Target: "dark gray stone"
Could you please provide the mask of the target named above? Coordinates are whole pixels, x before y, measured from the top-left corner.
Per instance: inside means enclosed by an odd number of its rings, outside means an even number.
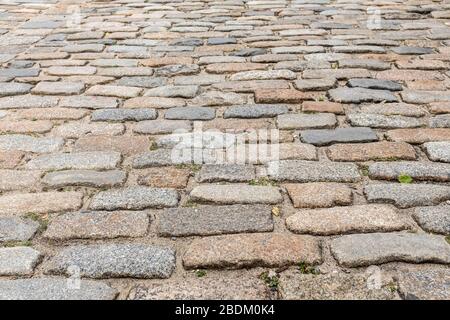
[[[347,84],[351,87],[358,87],[370,89],[386,90],[393,91],[401,91],[402,89],[402,85],[396,82],[387,80],[374,79],[366,78],[368,79],[361,78],[358,78],[354,79],[350,79]]]
[[[358,128],[340,128],[333,130],[307,130],[300,133],[302,141],[308,143],[320,146],[336,143],[345,143],[368,142],[376,141],[379,139],[375,133],[371,128],[360,127]]]

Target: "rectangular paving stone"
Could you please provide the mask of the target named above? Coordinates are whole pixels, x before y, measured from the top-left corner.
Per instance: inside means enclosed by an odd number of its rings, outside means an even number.
[[[380,142],[367,143],[355,144],[336,144],[327,148],[327,154],[330,159],[334,161],[360,161],[383,160],[415,160],[417,156],[413,147],[407,143],[401,142],[389,142],[384,141]]]
[[[202,300],[206,299],[221,300],[251,300],[266,299],[270,296],[268,290],[264,283],[254,275],[243,275],[237,274],[232,277],[223,277],[208,274],[207,278],[184,278],[182,283],[175,280],[164,280],[143,286],[137,286],[132,289],[127,299],[132,300],[158,300],[175,299]]]
[[[379,140],[376,134],[371,128],[360,127],[362,128],[339,128],[332,130],[306,130],[301,132],[300,135],[303,142],[309,143],[314,145],[321,146],[337,143],[346,143],[367,142],[371,142]]]
[[[40,171],[18,170],[0,169],[0,191],[9,191],[25,189],[33,188],[37,187],[39,181],[42,174]]]
[[[255,178],[255,168],[248,165],[243,165],[232,164],[228,165],[203,165],[201,169],[196,176],[196,180],[201,183],[204,182],[220,182],[224,181],[229,182],[246,182],[251,180]]]
[[[169,120],[210,120],[215,118],[216,113],[215,109],[207,107],[199,107],[194,106],[190,107],[181,107],[171,108],[166,111],[164,117]]]
[[[6,215],[21,215],[29,213],[44,214],[72,210],[76,210],[81,207],[82,203],[83,194],[79,192],[44,192],[40,193],[19,194],[5,195],[0,196],[0,212]]]
[[[356,182],[360,180],[361,176],[355,163],[353,164],[338,163],[295,160],[284,160],[280,161],[273,161],[268,164],[268,173],[269,177],[278,181],[305,182]]]
[[[49,121],[43,120],[21,120],[17,121],[13,120],[5,120],[0,122],[0,134],[4,134],[7,133],[12,134],[16,133],[20,134],[35,133],[45,133],[50,131],[53,127],[53,123]]]
[[[97,85],[88,89],[86,92],[87,95],[98,96],[116,97],[123,98],[133,98],[138,96],[142,93],[143,89],[136,87],[119,86],[109,85]]]
[[[402,272],[399,276],[399,293],[403,299],[438,300],[448,300],[450,297],[449,291],[450,281],[450,273],[448,269],[431,268],[424,270],[413,270],[409,272]]]
[[[447,142],[443,141],[441,142],[429,142],[424,144],[423,146],[427,155],[431,161],[436,161],[450,163],[450,142]]]
[[[83,75],[92,75],[96,73],[97,69],[97,68],[90,66],[73,66],[75,67],[67,66],[52,66],[46,70],[46,73],[50,75],[61,76]]]
[[[304,262],[310,264],[317,264],[322,261],[321,252],[318,241],[313,237],[283,234],[271,234],[231,235],[195,239],[189,246],[183,257],[183,264],[186,269],[236,269],[256,267],[284,267]]]
[[[370,279],[370,275],[362,273],[355,273],[351,274],[341,273],[331,273],[323,275],[317,275],[303,274],[298,270],[289,270],[281,274],[280,279],[280,293],[283,299],[288,300],[398,300],[397,294],[390,290],[388,286],[383,286],[379,288],[368,288],[367,284]]]
[[[33,88],[32,92],[33,94],[48,95],[76,95],[82,93],[85,87],[84,83],[80,82],[72,82],[63,81],[59,82],[41,82]]]
[[[13,151],[19,151],[39,153],[48,153],[55,152],[59,150],[63,147],[64,143],[63,139],[58,137],[52,138],[43,138],[30,136],[26,135],[17,134],[15,135],[0,135],[0,150]]]
[[[48,187],[57,188],[61,188],[69,186],[80,186],[98,188],[108,188],[121,186],[125,183],[127,176],[125,172],[118,170],[97,171],[91,170],[65,170],[63,171],[51,172],[46,174],[42,179],[42,183]]]
[[[420,118],[408,117],[398,115],[394,115],[388,116],[378,114],[356,113],[347,114],[347,118],[351,125],[357,127],[366,127],[387,129],[396,128],[409,128],[422,127],[426,125],[425,120]]]
[[[3,276],[32,275],[35,266],[39,263],[41,258],[41,254],[37,251],[29,247],[12,247],[10,248],[0,248],[0,275]]]
[[[370,184],[364,187],[364,192],[369,202],[392,203],[401,208],[436,205],[442,202],[450,200],[450,187],[445,185],[419,184],[409,184],[392,183],[388,184]]]
[[[152,120],[157,118],[158,114],[155,109],[145,108],[140,109],[113,109],[97,110],[92,113],[91,118],[92,121],[115,121],[120,122],[131,121],[135,121]]]
[[[121,163],[121,155],[117,152],[74,152],[72,153],[59,153],[40,156],[31,160],[26,164],[26,168],[30,169],[51,170],[83,169],[85,170],[104,169],[114,169]]]
[[[98,281],[80,280],[80,289],[76,290],[72,289],[67,286],[67,279],[51,278],[31,278],[29,279],[5,280],[0,280],[0,299],[3,300],[112,300],[118,295],[117,291],[106,284]]]
[[[37,68],[8,68],[6,69],[0,69],[0,77],[10,77],[14,78],[27,77],[37,77],[41,71]]]
[[[289,107],[286,105],[276,105],[257,104],[253,105],[248,105],[234,106],[227,108],[224,112],[223,117],[224,119],[229,118],[268,118],[272,117],[289,112]]]
[[[331,250],[333,255],[340,265],[347,267],[359,267],[392,262],[425,263],[428,262],[432,263],[450,264],[450,247],[446,242],[443,237],[424,234],[402,233],[375,233],[373,234],[363,234],[347,235],[333,240],[331,244]]]
[[[18,165],[24,156],[24,152],[18,151],[13,151],[0,151],[0,168],[3,169],[12,169]]]
[[[20,96],[4,97],[0,98],[0,109],[16,109],[39,108],[47,108],[54,107],[58,104],[59,98],[55,97],[44,96],[22,95],[18,95]]]
[[[353,194],[351,189],[347,186],[343,184],[331,183],[304,183],[300,184],[286,184],[282,186],[286,188],[295,208],[312,208],[331,207],[339,205],[351,205],[353,201]]]
[[[143,237],[147,232],[150,222],[148,214],[144,212],[124,212],[120,211],[116,212],[80,211],[81,212],[67,213],[58,216],[52,219],[43,236],[48,239],[55,240],[86,239],[112,239],[122,237]]]
[[[311,93],[307,93],[292,89],[283,89],[273,90],[261,89],[257,89],[253,92],[255,92],[255,103],[265,103],[269,104],[282,103],[300,103],[306,100],[313,100],[318,94]]]
[[[450,129],[444,128],[431,129],[427,128],[422,128],[418,129],[401,129],[391,130],[385,133],[388,140],[405,142],[413,144],[420,144],[433,141],[450,141]]]
[[[352,233],[390,232],[397,231],[409,228],[408,222],[390,205],[381,205],[359,205],[347,207],[338,207],[325,209],[303,210],[297,211],[294,215],[290,216],[286,219],[286,225],[289,230],[295,233],[302,234],[309,234],[325,236]]]
[[[283,200],[278,188],[267,186],[234,185],[214,185],[210,184],[208,185],[202,185],[195,187],[190,194],[191,201],[206,202],[220,204],[253,204],[257,203],[266,204],[274,204],[282,202]]]
[[[126,187],[128,188],[103,191],[94,196],[90,204],[90,208],[94,210],[105,210],[110,211],[123,209],[126,210],[140,210],[148,208],[152,208],[173,207],[177,205],[179,200],[179,196],[178,192],[172,189],[164,189],[139,186]]]
[[[377,90],[361,88],[339,88],[335,89],[332,89],[328,91],[332,101],[344,103],[352,103],[375,102],[398,102],[398,98],[393,94],[389,91],[385,90]]]
[[[97,122],[67,122],[62,124],[57,127],[52,131],[52,135],[62,137],[69,139],[75,139],[80,138],[87,135],[96,136],[105,135],[114,136],[121,135],[125,132],[125,128],[124,124],[119,123]]]
[[[140,244],[101,244],[97,245],[80,245],[68,247],[56,254],[50,261],[46,267],[46,273],[50,274],[67,275],[71,274],[69,268],[74,265],[80,267],[80,276],[91,278],[112,278],[123,277],[148,279],[155,278],[169,278],[175,268],[175,251],[169,248]]]
[[[446,205],[441,206],[425,207],[416,208],[413,213],[413,217],[416,221],[425,231],[433,233],[437,233],[446,235],[450,234],[450,206]]]
[[[140,170],[137,179],[138,184],[148,186],[160,188],[171,188],[182,189],[186,187],[188,183],[191,173],[189,169],[178,168],[174,167],[158,167],[156,168],[151,168]]]
[[[21,95],[29,93],[33,87],[32,85],[27,84],[17,83],[1,82],[0,85],[0,97],[7,96]]]
[[[397,180],[401,175],[405,175],[409,176],[415,180],[446,182],[450,181],[450,165],[448,164],[414,162],[404,161],[400,161],[396,162],[384,162],[374,163],[369,166],[369,176],[371,179],[386,180]]]
[[[62,97],[59,103],[59,107],[70,108],[77,108],[96,109],[117,108],[119,103],[117,98],[106,97],[96,96],[72,96],[68,97]]]
[[[335,115],[330,113],[319,113],[315,114],[282,114],[277,117],[277,124],[279,129],[285,129],[289,130],[294,129],[318,129],[333,128],[336,126],[337,120]]]
[[[27,241],[31,239],[35,235],[38,230],[40,226],[39,222],[29,219],[22,218],[16,217],[0,217],[0,243],[4,242],[21,241]]]
[[[131,155],[138,154],[144,152],[150,148],[151,144],[150,140],[146,137],[142,136],[119,136],[99,135],[97,136],[88,136],[79,138],[76,142],[74,148],[74,152],[95,152],[99,151],[108,152],[116,152],[120,153],[124,155]]]
[[[180,237],[200,235],[204,236],[209,235],[231,234],[236,233],[267,232],[273,231],[273,225],[271,208],[267,206],[261,205],[249,206],[251,205],[231,205],[229,206],[200,206],[193,208],[179,208],[167,209],[158,215],[157,231],[159,236],[168,237]]]

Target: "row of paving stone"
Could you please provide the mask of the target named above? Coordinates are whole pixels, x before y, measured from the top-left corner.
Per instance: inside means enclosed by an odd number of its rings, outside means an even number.
[[[331,0],[259,1],[85,1],[80,4],[80,25],[65,22],[74,8],[58,0],[0,2],[0,263],[0,299],[167,299],[171,298],[272,299],[450,299],[450,185],[450,96],[447,92],[450,33],[446,23],[450,17],[447,3],[388,1],[378,6],[382,11],[381,25],[368,29],[369,1],[344,2]],[[246,164],[223,164],[227,148],[238,145]],[[251,157],[257,148],[275,147],[280,157]],[[380,282],[376,288],[370,286],[372,266],[380,265]],[[256,129],[279,129],[273,138],[251,133]],[[75,275],[83,277],[80,290],[71,288],[68,281]]]

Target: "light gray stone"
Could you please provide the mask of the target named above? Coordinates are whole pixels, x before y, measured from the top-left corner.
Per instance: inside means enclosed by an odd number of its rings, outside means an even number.
[[[37,77],[41,71],[37,68],[8,68],[6,69],[0,69],[0,77],[9,77],[13,78],[26,77]]]
[[[81,186],[98,188],[111,187],[115,187],[123,185],[125,183],[127,176],[125,172],[118,170],[99,171],[87,170],[69,170],[65,171],[50,172],[42,178],[42,182],[47,186],[54,188],[60,188],[70,186]]]
[[[18,109],[39,108],[47,108],[56,107],[59,99],[56,97],[41,96],[25,95],[19,95],[21,96],[4,97],[0,98],[0,109]]]
[[[326,145],[337,143],[345,143],[368,142],[377,141],[378,138],[374,131],[370,128],[362,127],[357,128],[338,128],[334,130],[310,130],[302,131],[301,134],[302,141],[308,143],[315,145],[321,146]]]
[[[283,114],[278,116],[277,119],[278,129],[306,129],[313,128],[319,129],[332,128],[336,126],[337,120],[335,115],[331,113],[320,113],[316,114]]]
[[[328,90],[334,87],[337,83],[336,79],[332,78],[326,78],[322,79],[308,79],[296,80],[294,83],[295,88],[301,91],[323,91]]]
[[[27,275],[31,275],[36,265],[40,262],[41,254],[37,251],[29,247],[12,247],[8,248],[0,248],[0,276]]]
[[[169,278],[175,268],[175,252],[171,249],[162,247],[140,244],[101,244],[99,245],[79,245],[65,248],[54,256],[47,265],[46,272],[50,274],[69,275],[71,266],[77,266],[80,270],[81,277],[98,278],[125,277],[140,278]]]
[[[149,217],[147,213],[143,212],[101,212],[90,211],[88,212],[80,212],[68,213],[58,216],[53,219],[43,235],[46,239],[57,240],[82,239],[112,239],[120,237],[143,237],[147,232],[149,224]]]
[[[402,233],[376,233],[372,234],[363,234],[347,235],[336,239],[331,242],[331,250],[333,255],[340,265],[347,267],[359,267],[392,262],[398,262],[421,263],[429,262],[445,264],[450,264],[450,247],[443,237],[424,234]]]
[[[398,102],[398,98],[389,91],[381,90],[377,90],[361,88],[339,88],[335,89],[332,89],[328,92],[333,102],[334,101],[344,103],[352,103],[375,102]]]
[[[197,94],[199,90],[199,87],[194,85],[188,86],[174,86],[171,85],[167,86],[163,86],[156,88],[150,89],[145,92],[144,96],[151,97],[169,97],[174,98],[178,97],[183,98],[194,98]]]
[[[20,83],[13,83],[3,82],[1,83],[0,84],[0,97],[6,96],[10,96],[26,94],[30,92],[33,87],[32,85]]]
[[[18,134],[14,135],[0,135],[0,149],[5,150],[16,150],[28,152],[41,153],[46,153],[55,152],[59,150],[63,147],[64,143],[64,139],[57,137],[54,138],[36,137],[25,135]]]
[[[59,104],[60,107],[69,108],[77,108],[96,109],[117,108],[119,103],[117,98],[108,97],[92,96],[71,96],[67,97],[62,97]]]
[[[35,278],[31,279],[4,280],[0,281],[0,299],[3,300],[113,300],[117,295],[117,291],[103,283],[86,280],[81,280],[79,289],[70,288],[67,284],[67,279],[45,278]]]
[[[191,191],[190,196],[191,200],[201,202],[223,204],[254,204],[258,203],[265,204],[276,204],[282,202],[283,199],[278,188],[277,187],[265,186],[235,185],[216,185],[210,184],[208,185],[201,185],[196,187]]]
[[[137,76],[134,76],[130,77],[123,77],[116,81],[114,84],[120,86],[140,87],[145,88],[154,88],[164,86],[167,84],[167,80],[165,78],[157,77]]]
[[[446,114],[442,115],[439,115],[435,116],[430,119],[429,126],[432,128],[450,128],[450,115]]]
[[[29,219],[22,218],[16,217],[0,217],[0,242],[23,241],[27,241],[31,239],[35,235],[41,225],[36,221]]]
[[[110,211],[122,209],[127,210],[140,210],[148,208],[175,207],[178,203],[179,199],[179,195],[177,191],[170,189],[163,189],[139,186],[126,187],[127,188],[104,191],[99,193],[94,196],[90,204],[90,208],[94,210],[106,210]]]
[[[172,133],[176,130],[183,130],[187,132],[192,130],[192,125],[190,121],[176,120],[153,120],[151,121],[143,121],[136,124],[133,130],[135,133],[146,134],[163,134]]]
[[[268,117],[268,118],[283,114],[289,112],[289,107],[286,105],[278,105],[276,104],[274,105],[256,104],[254,105],[245,105],[229,107],[224,111],[223,118],[264,118]]]
[[[369,175],[371,179],[397,180],[401,175],[405,175],[409,176],[415,180],[446,182],[450,181],[450,164],[416,162],[404,161],[398,161],[394,162],[383,162],[371,164],[369,167]]]
[[[165,114],[165,118],[171,120],[210,120],[215,118],[215,109],[206,107],[178,107],[172,108],[167,110]]]
[[[450,300],[450,271],[447,269],[429,269],[425,270],[420,270],[400,273],[399,278],[399,292],[402,298],[406,300]]]
[[[428,142],[424,144],[424,147],[427,154],[430,159],[430,160],[443,162],[450,163],[450,142],[443,141],[439,141],[437,142]]]
[[[35,94],[48,95],[74,95],[79,94],[83,91],[85,87],[84,83],[80,82],[68,82],[62,81],[64,82],[40,82],[37,86],[33,88],[32,92]]]
[[[228,206],[200,206],[192,208],[178,208],[168,209],[158,215],[157,231],[160,236],[169,237],[191,236],[198,235],[214,235],[238,233],[265,232],[273,231],[273,225],[271,209],[269,206],[259,205],[250,206],[248,205],[230,205]]]
[[[393,203],[397,206],[403,208],[418,206],[427,206],[436,205],[442,202],[450,200],[450,186],[442,185],[420,184],[405,184],[394,183],[390,184],[373,184],[367,185],[364,189],[368,202],[376,202]]]
[[[285,160],[283,161],[273,161],[268,164],[268,173],[269,177],[278,181],[305,182],[356,182],[360,180],[361,176],[356,165],[352,163],[343,163],[323,162],[296,160]]]
[[[389,129],[390,128],[410,128],[421,127],[425,125],[425,121],[420,118],[407,117],[395,115],[389,116],[381,115],[377,114],[357,113],[352,113],[347,115],[349,122],[354,126],[366,127],[379,128]]]
[[[113,109],[97,110],[92,113],[91,118],[92,121],[116,121],[120,122],[129,121],[135,121],[152,120],[157,119],[158,113],[155,109],[147,108],[137,108],[135,109]]]
[[[251,180],[255,178],[255,170],[252,166],[246,165],[231,164],[229,165],[223,164],[225,165],[203,165],[196,178],[197,182],[220,182],[224,181],[231,182],[246,182]]]
[[[104,152],[100,151],[98,152],[85,152],[63,153],[59,153],[40,156],[29,161],[26,165],[26,169],[55,170],[60,170],[75,169],[84,170],[107,169],[113,169],[117,167],[121,160],[121,154],[117,152]]]
[[[450,205],[442,205],[444,206],[424,207],[416,208],[413,213],[413,217],[422,228],[423,229],[428,232],[437,233],[446,235],[450,234]]]

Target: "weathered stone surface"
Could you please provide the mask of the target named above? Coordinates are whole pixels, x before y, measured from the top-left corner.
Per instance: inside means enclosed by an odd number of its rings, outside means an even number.
[[[278,129],[302,129],[315,128],[319,129],[330,128],[334,128],[337,122],[335,115],[330,113],[320,113],[316,114],[283,114],[278,116],[277,119]]]
[[[255,89],[255,103],[265,103],[269,104],[282,103],[300,103],[306,100],[314,100],[315,95],[311,93],[307,93],[292,89],[281,89],[277,90],[259,89]]]
[[[86,93],[87,95],[98,96],[116,97],[123,98],[133,98],[139,96],[143,90],[142,88],[125,86],[102,85],[96,85],[87,90]]]
[[[303,184],[288,184],[284,185],[293,203],[294,207],[299,208],[313,208],[330,207],[340,205],[348,205],[352,204],[353,197],[352,190],[345,185],[334,183],[305,183]]]
[[[37,251],[29,247],[12,247],[10,248],[0,248],[0,275],[4,276],[21,275],[31,275],[35,267],[39,262],[42,255]]]
[[[430,269],[428,270],[420,270],[401,273],[399,276],[399,292],[402,298],[406,300],[450,300],[450,274],[449,270],[437,269]]]
[[[3,300],[111,300],[115,298],[117,294],[116,290],[101,282],[97,282],[85,280],[80,280],[80,289],[76,290],[72,289],[67,286],[67,279],[45,278],[34,278],[30,279],[4,280],[0,281],[0,299]]]
[[[330,89],[336,86],[336,79],[332,78],[326,78],[324,79],[314,79],[296,80],[294,83],[295,88],[301,91],[322,91]]]
[[[159,167],[157,168],[152,168],[146,169],[141,173],[137,179],[138,184],[143,185],[160,188],[173,188],[180,189],[185,188],[188,182],[190,175],[190,171],[187,169],[182,169],[171,167]]]
[[[446,235],[450,234],[450,206],[446,205],[442,205],[444,206],[424,207],[414,209],[413,217],[417,222],[425,231],[434,233],[438,233]]]
[[[388,131],[386,134],[387,138],[392,141],[401,141],[414,144],[421,144],[426,142],[437,141],[450,141],[450,129],[443,128],[435,129],[422,128],[420,129],[399,129]]]
[[[445,162],[450,163],[450,142],[446,142],[445,141],[441,142],[429,142],[424,144],[424,148],[430,160],[434,161]]]
[[[305,182],[356,182],[360,180],[361,176],[356,165],[354,164],[333,163],[327,162],[321,163],[312,161],[290,160],[285,160],[283,161],[276,161],[268,163],[268,171],[269,177],[278,181]]]
[[[244,204],[253,204],[257,203],[266,204],[274,204],[282,202],[282,197],[277,187],[263,186],[235,185],[211,185],[201,185],[196,187],[191,191],[190,196],[193,201],[204,202],[210,202],[220,204],[233,204],[237,203]]]
[[[37,120],[33,121],[29,120],[22,120],[18,121],[10,120],[0,121],[0,134],[16,134],[41,133],[45,133],[50,131],[53,126],[52,122],[43,120]]]
[[[377,90],[361,88],[338,88],[329,90],[329,94],[332,100],[333,101],[345,103],[351,103],[374,102],[397,102],[398,98],[389,91],[381,90]]]
[[[0,151],[0,168],[3,169],[11,169],[18,165],[22,159],[24,155],[24,153],[20,151],[12,150],[14,151]]]
[[[86,135],[91,135],[95,136],[102,135],[112,135],[110,136],[120,135],[124,133],[125,129],[124,125],[119,123],[95,122],[97,123],[89,122],[80,123],[74,122],[70,122],[61,125],[54,129],[52,133],[55,136],[59,136],[70,139],[74,139],[79,138]]]
[[[80,94],[84,89],[85,85],[81,82],[67,82],[40,82],[37,86],[33,88],[32,92],[35,94],[48,95],[73,95]]]
[[[415,180],[435,181],[444,182],[450,181],[450,165],[447,164],[412,162],[401,161],[401,162],[374,163],[369,166],[369,175],[371,179],[397,180],[401,175],[405,175],[409,176]]]
[[[166,111],[165,118],[171,120],[210,120],[215,118],[215,111],[213,108],[203,107],[179,107],[175,108],[172,108]]]
[[[97,110],[92,113],[91,117],[92,121],[116,121],[120,122],[129,121],[134,121],[153,120],[157,118],[158,114],[156,110],[147,108],[148,109],[115,109]]]
[[[217,300],[244,300],[267,299],[269,295],[268,289],[261,280],[254,275],[238,275],[231,277],[224,277],[209,275],[205,278],[184,278],[181,283],[175,280],[165,280],[147,285],[134,288],[131,291],[127,299],[134,300],[167,300],[165,299],[198,300],[210,299]]]
[[[15,109],[38,108],[44,108],[55,107],[58,103],[58,98],[56,97],[41,96],[25,95],[18,95],[20,96],[4,97],[0,98],[0,109]]]
[[[169,278],[175,267],[175,252],[171,249],[162,247],[139,244],[103,244],[98,245],[79,245],[66,248],[59,252],[50,261],[46,269],[49,274],[69,275],[69,268],[74,265],[80,267],[80,275],[85,277],[94,278],[126,277],[141,278]]]
[[[450,247],[446,242],[443,237],[424,234],[402,233],[375,233],[373,234],[365,234],[347,235],[333,240],[331,244],[331,250],[334,256],[341,265],[348,267],[357,267],[400,261],[398,262],[420,263],[429,262],[445,264],[450,264]]]
[[[359,144],[338,144],[328,147],[327,154],[330,159],[334,161],[360,161],[383,160],[416,160],[416,154],[414,148],[409,144],[401,142],[389,142],[383,141],[381,142]]]
[[[122,189],[103,191],[94,196],[90,204],[90,208],[94,210],[108,210],[108,211],[124,209],[125,210],[140,210],[148,208],[171,207],[178,205],[179,195],[175,190],[154,188],[139,186],[133,186]]]
[[[325,101],[305,101],[302,105],[302,111],[305,112],[328,112],[336,114],[342,114],[344,113],[344,109],[342,105],[343,104]]]
[[[118,101],[116,98],[96,96],[71,96],[69,97],[62,97],[59,103],[59,107],[70,108],[78,108],[95,109],[118,108]]]
[[[253,105],[249,105],[235,106],[227,108],[223,114],[223,118],[268,118],[272,117],[289,112],[289,107],[286,105],[274,105],[257,104]]]
[[[159,97],[178,98],[176,97],[183,98],[192,98],[196,96],[199,90],[199,87],[194,85],[188,86],[171,86],[169,85],[151,89],[145,92],[145,96],[150,97]]]
[[[230,80],[235,81],[259,80],[265,80],[284,79],[289,80],[296,79],[296,74],[289,70],[274,70],[270,71],[253,71],[241,72],[234,74],[230,77]]]
[[[0,191],[9,191],[33,188],[37,186],[42,173],[38,171],[14,170],[0,169]]]
[[[286,271],[281,274],[280,279],[280,290],[282,298],[288,300],[384,300],[397,299],[396,294],[391,291],[387,286],[377,289],[372,289],[368,288],[369,279],[369,275],[361,273],[356,274],[334,273],[323,275],[309,275],[301,274],[300,271]]]
[[[409,117],[422,117],[427,114],[424,109],[420,106],[403,103],[384,103],[382,104],[373,104],[363,105],[361,108],[361,112],[369,114],[379,114],[387,116],[398,115]]]
[[[93,136],[81,137],[76,141],[74,151],[77,152],[92,152],[96,151],[111,152],[116,152],[121,153],[125,155],[132,155],[144,152],[150,148],[151,144],[150,140],[146,137],[132,136],[115,136],[102,135],[98,136]]]
[[[183,261],[184,267],[188,269],[207,268],[228,268],[232,269],[253,267],[257,266],[266,267],[280,267],[292,265],[300,262],[304,262],[310,264],[316,264],[321,262],[321,251],[317,241],[311,237],[307,236],[286,235],[278,234],[255,234],[251,235],[234,235],[218,236],[194,240],[188,248],[183,257]]]
[[[35,235],[38,230],[40,226],[38,222],[30,219],[21,218],[17,217],[2,217],[0,220],[0,242],[22,241],[26,241],[31,239]]]
[[[387,80],[372,79],[368,78],[364,79],[358,78],[354,78],[356,79],[350,79],[347,84],[351,87],[358,87],[370,89],[384,90],[395,91],[401,91],[402,89],[402,85],[396,82]]]
[[[364,142],[368,142],[377,141],[378,138],[374,131],[370,128],[360,127],[362,128],[338,128],[334,130],[306,130],[301,132],[301,137],[302,141],[315,145],[321,146],[336,143],[347,143]]]
[[[430,119],[429,124],[430,127],[433,128],[450,128],[450,115],[438,115]]]
[[[304,234],[323,235],[333,235],[351,233],[389,232],[391,232],[409,228],[407,222],[389,205],[379,205],[360,205],[348,207],[338,207],[326,209],[305,210],[301,210],[286,219],[286,224],[288,229],[295,233]]]
[[[117,167],[121,160],[121,155],[117,152],[76,152],[72,153],[59,153],[40,156],[29,161],[26,165],[26,169],[53,170],[58,170],[77,169],[84,170],[107,169],[113,169]]]
[[[237,105],[247,103],[239,94],[232,92],[209,91],[199,95],[192,100],[192,103],[199,106],[220,106]]]
[[[68,213],[55,217],[51,222],[44,234],[44,238],[55,240],[82,239],[111,239],[121,237],[141,237],[146,234],[149,224],[149,218],[147,213],[143,212],[82,212]]]
[[[183,130],[190,131],[192,127],[190,121],[174,120],[154,120],[152,121],[144,121],[140,122],[135,126],[133,130],[135,133],[146,134],[159,134],[172,133],[176,130]]]
[[[396,115],[388,116],[376,114],[358,113],[352,113],[347,115],[347,117],[350,122],[352,126],[366,127],[377,128],[411,128],[420,127],[425,125],[425,121],[420,118],[407,117]]]
[[[172,237],[203,235],[214,235],[238,233],[263,232],[273,231],[273,225],[271,207],[260,205],[251,206],[247,205],[231,205],[229,206],[200,206],[192,208],[180,208],[168,209],[161,213],[158,217],[157,231],[159,236]]]
[[[124,184],[127,176],[125,172],[118,170],[99,171],[87,170],[67,170],[65,171],[51,172],[47,174],[42,178],[42,182],[47,186],[54,188],[60,188],[70,186],[82,186],[99,188],[120,186]]]
[[[390,184],[374,184],[368,185],[363,189],[369,202],[382,202],[393,203],[397,206],[403,208],[417,206],[426,206],[439,204],[439,203],[450,200],[450,187],[443,185],[419,184],[397,184],[394,183]]]
[[[6,83],[0,83],[0,97],[6,96],[10,96],[26,94],[30,92],[30,91],[33,86],[28,84],[16,83],[10,83],[4,82]]]
[[[58,137],[52,138],[41,138],[24,135],[16,134],[18,135],[4,135],[0,136],[0,150],[21,151],[39,153],[46,153],[58,151],[62,147],[64,143],[63,139]]]
[[[18,215],[30,213],[43,214],[72,210],[76,210],[80,208],[82,204],[82,193],[76,192],[45,192],[41,193],[20,194],[6,195],[0,196],[0,211],[6,215]]]
[[[228,165],[203,165],[196,178],[197,182],[219,182],[223,181],[232,182],[246,182],[251,180],[255,178],[255,170],[252,166],[244,165],[235,165],[232,164]]]

